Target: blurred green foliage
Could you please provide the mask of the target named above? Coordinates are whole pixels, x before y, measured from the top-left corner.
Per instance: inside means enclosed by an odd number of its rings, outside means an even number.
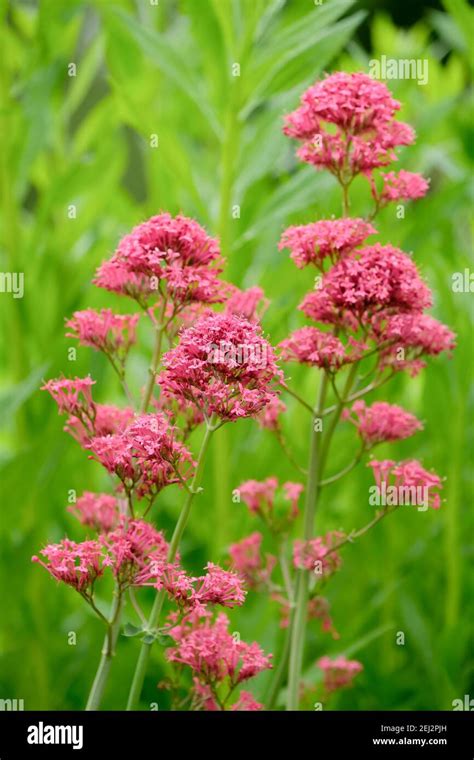
[[[400,220],[389,206],[377,221],[381,239],[412,252],[435,294],[434,315],[456,330],[459,344],[452,360],[438,359],[416,379],[401,376],[375,396],[403,404],[425,422],[425,432],[380,452],[393,458],[415,456],[447,477],[444,506],[440,512],[396,514],[345,551],[344,568],[327,589],[340,640],[334,642],[311,625],[305,677],[315,680],[314,662],[320,654],[341,652],[358,657],[366,667],[354,689],[335,698],[333,707],[361,709],[450,709],[452,699],[473,693],[472,624],[472,491],[472,293],[452,293],[451,274],[474,266],[469,252],[470,171],[474,151],[468,31],[471,11],[463,0],[446,0],[444,10],[430,11],[412,29],[400,31],[381,10],[371,17],[372,52],[365,51],[353,36],[366,14],[349,0],[328,0],[319,6],[304,0],[160,0],[159,5],[129,0],[47,0],[38,4],[19,1],[3,4],[1,80],[1,269],[26,274],[24,299],[1,293],[0,304],[5,333],[1,358],[1,550],[2,601],[0,697],[24,698],[26,709],[82,709],[97,664],[103,633],[99,623],[69,588],[59,587],[29,559],[45,542],[85,535],[66,511],[69,490],[107,488],[103,473],[63,431],[52,400],[37,391],[44,377],[91,374],[97,381],[97,400],[122,403],[120,388],[102,356],[79,348],[76,362],[67,361],[70,341],[64,337],[64,318],[80,307],[111,305],[127,311],[130,305],[92,287],[91,278],[98,263],[110,254],[124,231],[162,208],[195,217],[221,239],[228,261],[226,277],[242,287],[260,283],[272,301],[263,325],[273,344],[305,321],[295,307],[312,284],[311,273],[298,271],[276,244],[285,226],[339,213],[341,197],[331,178],[295,161],[295,145],[281,134],[282,115],[296,106],[300,92],[326,70],[367,70],[370,57],[427,58],[430,82],[424,88],[412,80],[388,83],[403,106],[401,118],[414,124],[419,139],[402,154],[400,166],[431,177],[431,192]],[[231,490],[243,480],[276,474],[282,479],[298,479],[271,436],[246,421],[218,431],[205,479],[205,495],[196,504],[181,552],[186,566],[197,571],[209,560],[223,560],[227,544],[258,528],[243,506],[232,503]],[[359,527],[370,519],[367,502],[368,472],[362,467],[327,491],[319,516],[319,529]],[[275,652],[282,634],[276,628],[276,605],[251,595],[244,608],[232,614],[234,630]],[[123,708],[138,649],[137,639],[122,637],[105,703],[108,708]],[[289,400],[284,430],[296,459],[305,462],[308,434],[306,413]],[[146,328],[128,373],[135,394],[143,384],[152,343]],[[159,526],[169,531],[176,518],[182,494],[170,488],[154,512]],[[354,431],[342,425],[329,467],[334,473],[351,458]],[[156,685],[164,673],[161,652],[155,647],[142,706],[157,701]],[[316,379],[310,371],[291,368],[293,386],[311,400]],[[367,192],[361,181],[352,196],[354,214],[366,212]],[[405,631],[405,646],[395,645],[396,631]],[[257,699],[265,692],[266,676],[255,687]],[[68,631],[77,632],[77,646],[68,645]],[[71,203],[77,207],[77,219],[67,217]],[[150,147],[152,135],[158,135],[159,148]],[[76,76],[67,75],[70,64],[76,64]],[[237,62],[241,76],[231,76]]]

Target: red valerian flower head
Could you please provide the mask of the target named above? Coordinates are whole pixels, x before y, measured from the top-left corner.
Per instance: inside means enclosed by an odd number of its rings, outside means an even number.
[[[99,404],[93,404],[92,417],[70,415],[67,420],[65,425],[64,430],[74,437],[85,449],[95,436],[100,437],[122,432],[134,419],[135,413],[131,407],[120,408],[113,405]]]
[[[199,578],[195,579],[196,583],[194,601],[199,604],[204,606],[208,604],[215,605],[217,604],[225,607],[232,608],[243,604],[246,596],[242,579],[236,573],[225,570],[210,562],[206,565],[207,574]]]
[[[417,267],[409,256],[400,250],[390,245],[377,244],[359,250],[341,259],[323,278],[322,287],[306,296],[300,308],[311,319],[332,324],[342,324],[355,328],[358,324],[368,322],[373,316],[382,311],[385,315],[402,312],[420,312],[431,305],[431,292],[418,273]]]
[[[218,243],[215,239],[208,236],[206,232],[196,221],[180,215],[173,217],[167,212],[152,217],[136,227],[121,240],[111,260],[100,268],[95,283],[102,287],[131,295],[135,286],[135,280],[131,285],[126,281],[117,288],[115,267],[119,269],[119,278],[124,270],[138,280],[138,299],[142,305],[147,295],[141,288],[142,278],[148,278],[148,291],[159,291],[160,295],[172,300],[177,308],[192,302],[219,302],[225,299],[218,276],[222,270],[222,262]]]
[[[283,133],[304,143],[297,153],[300,159],[318,168],[323,167],[332,172],[340,181],[345,182],[360,172],[368,172],[380,166],[385,166],[395,159],[394,147],[410,144],[414,139],[414,132],[408,125],[394,120],[395,113],[400,107],[399,102],[393,99],[386,85],[372,79],[364,73],[354,73],[336,72],[315,84],[303,93],[300,107],[286,117]]]
[[[126,430],[119,434],[93,438],[89,445],[92,454],[108,471],[117,475],[127,492],[134,491],[138,498],[145,497],[152,498],[167,485],[176,483],[180,484],[191,476],[195,464],[191,454],[184,445],[175,438],[174,429],[170,427],[164,415],[158,413],[139,415]]]
[[[329,694],[339,689],[352,686],[355,676],[363,670],[362,664],[355,660],[349,660],[342,656],[332,659],[326,656],[320,658],[316,664],[323,671],[324,677],[323,681],[325,692]]]
[[[284,232],[279,243],[279,250],[287,248],[291,251],[290,255],[299,269],[312,264],[322,271],[327,258],[333,264],[343,256],[352,251],[364,242],[368,236],[377,232],[373,226],[360,218],[341,218],[343,219],[323,220],[308,224],[288,227]]]
[[[230,421],[258,414],[273,398],[271,382],[283,375],[277,367],[272,347],[262,336],[258,325],[236,316],[223,314],[210,314],[201,318],[196,325],[183,331],[178,345],[163,357],[164,370],[157,379],[166,398],[179,398],[192,402],[210,419],[214,414],[222,420]]]
[[[279,344],[283,361],[295,362],[327,369],[337,369],[350,360],[350,355],[346,353],[344,345],[340,339],[329,333],[312,326],[306,326],[296,330],[286,339]]]
[[[277,478],[271,477],[263,481],[250,480],[242,483],[237,490],[241,498],[247,505],[250,511],[263,519],[274,532],[279,532],[287,529],[299,514],[298,501],[304,488],[300,483],[287,482],[283,484],[281,498],[275,499],[279,485]]]
[[[383,402],[376,402],[367,407],[363,399],[354,402],[350,411],[346,408],[343,412],[342,417],[349,420],[356,426],[358,433],[367,449],[379,443],[401,440],[409,437],[419,430],[423,429],[422,423],[413,415],[407,412],[399,406]]]
[[[120,514],[118,500],[114,496],[103,493],[99,494],[85,491],[75,504],[70,505],[68,509],[82,524],[95,530],[102,533],[107,533],[118,525]]]
[[[65,538],[61,543],[48,545],[40,552],[46,559],[46,563],[37,556],[33,556],[31,561],[40,563],[50,574],[54,578],[72,587],[83,595],[90,597],[94,582],[104,573],[104,551],[102,546],[98,541],[92,540],[77,543]]]
[[[455,334],[446,326],[427,314],[398,314],[382,320],[381,326],[377,324],[377,320],[373,321],[375,340],[382,344],[386,343],[390,344],[380,351],[381,368],[390,367],[394,370],[408,370],[413,377],[427,364],[420,358],[424,355],[435,356],[444,351],[451,352],[455,347]]]
[[[407,460],[397,463],[392,460],[372,460],[367,465],[372,469],[377,487],[388,506],[405,504],[425,508],[431,507],[437,510],[441,505],[441,497],[439,492],[442,488],[442,480],[436,473],[425,470],[418,460]]]
[[[337,570],[341,565],[342,561],[335,547],[338,542],[344,538],[344,534],[338,531],[333,531],[328,533],[323,537],[317,537],[308,541],[297,540],[294,542],[293,555],[294,566],[299,569],[304,569],[312,571],[317,575],[323,577],[327,577]]]
[[[262,429],[267,429],[273,431],[278,431],[280,428],[280,415],[284,413],[287,408],[283,401],[274,393],[270,401],[256,417],[257,422]]]
[[[383,188],[379,194],[372,183],[372,194],[380,206],[383,206],[390,202],[395,202],[403,200],[414,200],[419,199],[425,196],[429,189],[429,183],[422,175],[403,170],[397,172],[389,172],[382,174],[383,184]]]
[[[142,520],[130,520],[122,519],[121,525],[107,535],[102,536],[101,541],[109,553],[103,564],[110,566],[122,590],[127,587],[147,584],[161,572],[166,564],[169,547],[161,531],[157,531],[151,524]]]
[[[298,139],[305,139],[319,132],[321,122],[328,122],[352,134],[365,133],[391,121],[401,104],[393,98],[386,85],[363,73],[336,72],[308,88],[301,97],[302,107],[286,117],[285,133]]]
[[[80,417],[93,418],[94,412],[91,388],[96,382],[89,377],[70,379],[64,378],[52,379],[45,383],[40,389],[48,391],[57,404],[59,413],[66,413]]]
[[[257,590],[262,590],[269,586],[272,573],[277,561],[276,557],[267,553],[264,558],[261,552],[261,547],[263,539],[262,533],[255,532],[247,537],[229,547],[229,553],[231,560],[232,566],[238,574],[242,577],[249,588]]]
[[[264,670],[271,668],[271,656],[265,655],[257,643],[248,644],[229,634],[229,620],[224,613],[220,613],[214,622],[209,617],[201,618],[193,616],[168,632],[177,643],[175,647],[167,650],[167,659],[189,666],[201,683],[217,685],[227,680],[231,688],[257,675]]]
[[[158,282],[143,274],[138,274],[129,270],[125,263],[114,257],[112,259],[104,261],[99,267],[93,280],[93,284],[110,292],[131,297],[144,307],[152,296],[157,296],[158,286]]]
[[[140,314],[126,315],[115,314],[111,309],[103,309],[99,311],[92,309],[74,312],[73,317],[65,323],[70,332],[66,332],[66,336],[78,339],[81,345],[88,346],[101,351],[112,357],[117,357],[120,362],[124,362],[131,346],[136,342],[136,327]]]
[[[225,303],[225,313],[240,316],[250,321],[255,322],[259,322],[268,307],[269,301],[265,296],[264,291],[257,285],[246,290],[242,290],[232,285],[230,297]]]

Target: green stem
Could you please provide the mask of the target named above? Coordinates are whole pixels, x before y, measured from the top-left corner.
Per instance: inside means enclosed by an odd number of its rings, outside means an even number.
[[[320,488],[320,481],[327,458],[332,437],[341,415],[345,403],[350,394],[358,368],[357,362],[352,365],[347,378],[343,392],[336,406],[335,412],[330,421],[329,426],[321,442],[319,432],[314,430],[316,419],[321,417],[328,379],[326,374],[323,378],[320,388],[320,394],[313,418],[313,428],[311,440],[305,511],[304,540],[310,540],[313,536],[315,515]],[[303,569],[298,572],[297,581],[296,604],[291,637],[291,646],[289,664],[289,676],[287,710],[297,710],[299,703],[299,690],[301,675],[306,626],[309,579],[308,571]]]
[[[86,711],[96,710],[99,708],[111,666],[120,627],[123,595],[117,590],[115,594],[111,617],[108,626],[101,657],[94,681],[86,705]]]
[[[273,710],[274,708],[287,671],[291,639],[291,623],[286,630],[285,633],[283,648],[278,661],[278,666],[274,674],[268,691],[265,700],[265,710]]]
[[[152,361],[149,370],[149,376],[146,387],[142,404],[141,411],[142,413],[146,413],[150,402],[155,384],[157,368],[160,359],[164,327],[160,324],[156,329],[155,343],[153,352]]]
[[[287,706],[287,710],[297,710],[299,701],[299,688],[302,663],[308,593],[308,572],[300,569],[296,579],[295,608],[291,623]],[[326,394],[328,382],[328,378],[325,374],[321,379],[317,403],[313,414],[308,469],[308,476],[304,517],[304,539],[309,540],[313,533],[315,512],[317,505],[319,474],[320,476],[319,456],[321,433],[317,428],[316,422],[320,417]]]
[[[208,424],[206,429],[199,454],[196,468],[189,492],[183,506],[174,530],[170,544],[167,559],[170,564],[174,561],[179,547],[180,541],[188,521],[190,512],[194,497],[199,490],[204,467],[204,462],[214,428],[214,424]],[[134,710],[140,698],[150,655],[152,643],[142,642],[140,652],[130,690],[127,705],[127,711]],[[148,630],[153,631],[158,625],[165,598],[165,593],[162,589],[156,594],[153,606],[148,621]]]

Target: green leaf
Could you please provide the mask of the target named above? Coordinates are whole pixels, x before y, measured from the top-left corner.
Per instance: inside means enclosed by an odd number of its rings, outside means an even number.
[[[124,626],[122,631],[122,635],[126,637],[133,637],[138,635],[142,633],[143,632],[143,628],[142,627],[138,627],[128,622]]]
[[[106,27],[110,35],[125,35],[135,41],[139,46],[144,56],[149,59],[181,89],[194,104],[216,135],[220,136],[220,125],[213,110],[209,104],[201,79],[197,76],[196,72],[187,62],[182,50],[177,50],[166,35],[143,26],[128,14],[117,8],[104,8],[103,12]]]

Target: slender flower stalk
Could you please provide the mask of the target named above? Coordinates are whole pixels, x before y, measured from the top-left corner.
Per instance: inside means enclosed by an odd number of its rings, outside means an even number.
[[[123,594],[116,589],[114,593],[114,601],[112,607],[110,620],[107,621],[107,631],[100,661],[89,695],[86,706],[86,711],[98,710],[100,706],[104,691],[109,675],[115,651],[116,644],[120,629],[123,604]]]

